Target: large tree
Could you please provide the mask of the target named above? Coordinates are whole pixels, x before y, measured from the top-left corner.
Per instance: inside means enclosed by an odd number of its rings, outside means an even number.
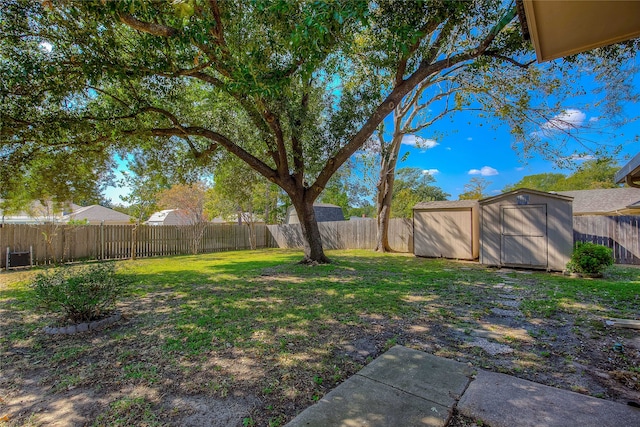
[[[186,0],[169,2],[160,0],[118,2],[90,1],[35,2],[27,0],[4,0],[0,12],[1,103],[0,158],[2,192],[23,185],[30,172],[49,161],[61,165],[82,165],[82,170],[69,172],[61,183],[53,177],[42,186],[69,197],[76,194],[77,182],[98,179],[111,168],[114,153],[154,157],[176,168],[205,167],[215,161],[218,148],[226,149],[287,193],[297,212],[305,238],[305,261],[327,262],[312,205],[337,170],[369,139],[382,120],[423,80],[486,55],[494,61],[509,61],[524,48],[515,17],[515,7],[496,0],[455,2],[442,0],[408,2],[351,0],[328,2],[261,0],[231,2]],[[367,56],[354,46],[373,41]]]
[[[429,173],[418,168],[402,168],[397,171],[395,179],[393,196],[391,202],[391,212],[393,217],[406,218],[411,218],[413,213],[413,207],[419,202],[448,200],[446,199],[451,195],[446,193],[440,188],[434,185],[436,179]],[[391,250],[387,243],[386,252]]]
[[[464,185],[464,192],[459,195],[459,200],[475,200],[482,199],[489,196],[486,192],[487,187],[492,183],[484,178],[478,177],[472,177],[469,182]]]
[[[567,175],[560,173],[545,173],[524,176],[521,180],[514,184],[506,186],[503,191],[511,191],[520,188],[528,188],[543,191],[558,191],[581,190],[608,188],[615,188],[619,186],[615,182],[615,175],[619,168],[618,164],[612,159],[593,159],[587,160],[572,173]]]

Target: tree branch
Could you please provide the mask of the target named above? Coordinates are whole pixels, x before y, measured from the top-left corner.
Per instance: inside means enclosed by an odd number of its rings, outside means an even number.
[[[483,56],[488,56],[500,59],[512,63],[512,64],[521,68],[526,69],[530,67],[534,62],[535,64],[535,59],[525,63],[522,63],[510,57],[503,55],[500,54],[494,51],[490,51],[488,50],[484,52]]]
[[[485,52],[499,33],[515,16],[515,7],[506,13],[500,21],[496,24],[476,47],[465,52],[431,63],[427,60],[423,60],[416,71],[401,83],[395,87],[360,129],[327,163],[310,189],[318,195],[336,170],[358,149],[375,130],[379,123],[401,102],[403,97],[429,76],[440,72],[457,64],[477,57]],[[439,45],[443,41],[437,41]]]
[[[153,35],[163,37],[171,37],[177,34],[178,30],[172,27],[154,23],[150,23],[141,21],[129,14],[124,13],[120,13],[118,16],[121,22],[136,30],[147,33]]]
[[[395,84],[397,85],[401,83],[404,77],[406,70],[407,63],[411,56],[419,47],[422,42],[426,36],[432,33],[438,27],[439,23],[437,22],[426,22],[418,31],[421,35],[415,43],[408,48],[408,52],[402,57],[399,64],[397,68],[396,75]]]

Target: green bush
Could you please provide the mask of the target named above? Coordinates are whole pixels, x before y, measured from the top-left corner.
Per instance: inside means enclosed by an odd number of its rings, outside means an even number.
[[[578,242],[575,247],[570,261],[567,265],[567,271],[577,273],[591,275],[601,275],[605,269],[613,264],[612,250],[604,246],[592,243],[584,242]]]
[[[122,295],[124,288],[124,283],[115,273],[115,265],[111,263],[85,265],[78,267],[66,267],[58,269],[51,273],[40,273],[32,282],[31,287],[35,293],[35,298],[40,308],[52,313],[62,315],[64,320],[74,322],[85,322],[95,320],[103,317],[114,309],[117,298]]]

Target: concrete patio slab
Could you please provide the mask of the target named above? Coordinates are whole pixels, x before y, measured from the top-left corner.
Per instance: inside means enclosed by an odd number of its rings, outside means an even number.
[[[640,426],[640,409],[625,405],[543,385],[506,375],[484,371],[480,371],[475,379],[468,387],[457,406],[458,411],[466,416],[481,420],[492,427],[601,427]]]
[[[469,383],[472,369],[464,364],[400,346],[395,346],[329,393],[316,404],[308,408],[286,426],[291,427],[302,427],[352,426],[365,427],[418,426],[443,427],[448,422],[455,404]]]
[[[291,427],[357,427],[423,426],[434,427],[444,427],[450,415],[450,408],[423,399],[403,391],[358,375],[355,375],[329,393],[317,403],[305,410],[286,426]]]
[[[430,401],[447,406],[453,406],[469,384],[473,369],[465,364],[401,346],[395,346],[379,357],[360,371],[359,375],[378,381]]]

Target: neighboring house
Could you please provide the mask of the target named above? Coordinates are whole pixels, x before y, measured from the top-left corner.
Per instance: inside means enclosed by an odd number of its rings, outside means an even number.
[[[342,208],[336,205],[324,203],[313,203],[314,210],[317,222],[341,221],[345,220]],[[299,224],[300,222],[294,207],[290,206],[287,211],[286,222],[288,224]]]
[[[617,216],[622,215],[640,215],[640,188],[611,188],[609,189],[579,190],[575,191],[567,191],[557,192],[561,195],[573,197],[573,216],[590,215]]]
[[[66,215],[81,208],[81,206],[71,203],[63,207],[62,210],[54,207],[53,203],[50,202],[43,204],[38,201],[33,201],[29,207],[19,212],[5,214],[0,208],[0,224],[38,224],[56,222],[64,222],[62,218]],[[3,201],[0,198],[0,203]]]
[[[516,3],[524,38],[530,37],[537,55],[538,61],[542,62],[565,56],[571,55],[606,45],[640,37],[640,2],[636,1],[559,1],[537,0],[517,0]]]
[[[94,225],[98,225],[102,224],[107,225],[127,225],[132,223],[131,217],[123,213],[98,205],[92,205],[85,207],[81,207],[66,215],[61,218],[62,222],[69,222],[70,220],[79,221],[85,221],[89,224]]]
[[[149,220],[146,221],[146,224],[151,225],[175,225],[179,226],[186,225],[191,225],[191,221],[189,217],[184,213],[177,209],[169,209],[156,212],[150,216]]]
[[[615,182],[619,184],[624,184],[625,182],[628,186],[636,188],[640,188],[640,153],[635,156],[616,173],[615,178]]]

